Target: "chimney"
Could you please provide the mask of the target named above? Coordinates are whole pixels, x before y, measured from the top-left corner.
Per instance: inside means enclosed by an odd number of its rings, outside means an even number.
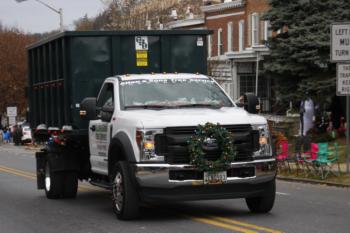
[[[174,21],[177,20],[177,16],[178,18],[177,13],[176,9],[175,9],[171,11],[171,15],[170,16]]]
[[[193,19],[194,17],[194,15],[192,11],[191,6],[188,6],[185,15],[186,13],[186,19]]]

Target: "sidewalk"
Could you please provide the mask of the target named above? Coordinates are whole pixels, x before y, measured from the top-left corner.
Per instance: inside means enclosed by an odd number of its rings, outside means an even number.
[[[343,173],[346,173],[347,165],[346,163],[339,163],[340,167],[340,171]],[[289,162],[290,166],[292,170],[296,170],[297,166],[296,166],[295,162]],[[332,169],[332,171],[337,172],[338,172],[338,166],[339,165],[335,164]]]
[[[346,163],[340,163],[340,169],[341,173],[340,176],[335,175],[331,173],[324,179],[321,179],[321,178],[320,174],[315,174],[311,172],[304,172],[301,168],[297,173],[297,167],[295,163],[293,162],[289,162],[291,171],[285,168],[280,171],[277,176],[278,179],[283,180],[299,182],[311,183],[316,184],[321,184],[333,186],[350,188],[350,173],[346,173]],[[332,167],[332,171],[336,174],[338,174],[338,165],[336,164]]]

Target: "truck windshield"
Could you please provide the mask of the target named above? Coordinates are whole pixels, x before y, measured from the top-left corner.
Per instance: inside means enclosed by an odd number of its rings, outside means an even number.
[[[207,79],[202,79],[195,78],[191,79],[168,79],[138,80],[122,81],[120,84],[120,93],[121,109],[148,108],[152,109],[175,108],[192,108],[199,107],[210,108],[233,107],[232,103],[226,95],[218,86],[214,81]]]

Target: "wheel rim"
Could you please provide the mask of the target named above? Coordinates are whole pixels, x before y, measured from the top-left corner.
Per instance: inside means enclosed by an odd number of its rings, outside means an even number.
[[[123,180],[122,174],[119,172],[117,172],[117,173],[114,180],[113,185],[113,198],[116,209],[119,213],[121,211],[123,207],[124,197]]]
[[[47,163],[46,162],[45,171],[45,187],[47,191],[50,191],[51,183],[50,172],[49,168],[49,164]]]

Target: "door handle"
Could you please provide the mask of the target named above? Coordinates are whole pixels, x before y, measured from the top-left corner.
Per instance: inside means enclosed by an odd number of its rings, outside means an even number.
[[[96,126],[94,125],[90,127],[91,132],[92,131],[95,131],[96,130]]]

